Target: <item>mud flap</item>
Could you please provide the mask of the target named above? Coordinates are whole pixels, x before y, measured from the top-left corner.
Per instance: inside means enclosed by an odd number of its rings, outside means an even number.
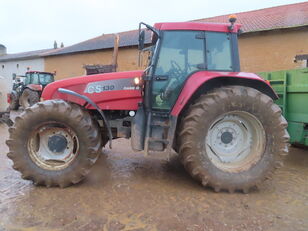
[[[144,146],[145,128],[146,128],[145,123],[145,112],[143,108],[143,106],[139,106],[137,112],[132,121],[131,130],[131,145],[133,150],[136,151],[140,151],[144,150]]]

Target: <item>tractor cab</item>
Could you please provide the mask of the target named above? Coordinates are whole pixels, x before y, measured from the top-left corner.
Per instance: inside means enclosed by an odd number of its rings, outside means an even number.
[[[144,88],[144,94],[143,109],[137,112],[137,116],[133,123],[138,123],[137,119],[146,121],[146,126],[140,126],[139,130],[144,130],[145,137],[141,135],[139,145],[135,145],[134,138],[132,146],[137,150],[154,151],[170,151],[174,142],[173,137],[174,130],[177,125],[177,119],[173,112],[177,107],[179,100],[180,93],[183,92],[183,87],[187,85],[187,81],[192,76],[199,73],[203,73],[203,78],[212,73],[220,73],[219,76],[240,71],[237,36],[241,25],[234,24],[235,20],[232,17],[230,20],[231,24],[218,24],[189,22],[185,23],[157,23],[153,27],[144,23],[140,23],[139,28],[139,48],[141,51],[150,50],[149,64],[143,76]],[[142,29],[142,25],[152,32],[152,42],[150,47],[145,47],[146,35],[146,31]]]
[[[52,82],[54,82],[54,74],[52,73],[46,72],[32,71],[28,71],[27,73],[26,71],[25,86],[26,86],[30,84],[38,85],[42,85],[43,87]]]
[[[152,27],[146,24],[140,23],[152,31],[152,46],[151,61],[146,73],[147,79],[151,80],[151,89],[149,93],[151,96],[147,106],[154,110],[159,110],[170,111],[175,103],[184,84],[188,77],[195,73],[200,71],[223,72],[240,72],[237,36],[240,25],[236,25],[231,28],[229,24],[219,24],[189,23],[162,23],[156,24]],[[139,34],[139,39],[140,43],[139,48],[144,49],[145,33],[141,30]]]

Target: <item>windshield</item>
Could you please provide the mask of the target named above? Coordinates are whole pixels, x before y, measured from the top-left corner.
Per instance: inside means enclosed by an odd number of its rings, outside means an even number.
[[[54,76],[51,74],[43,73],[45,74],[39,74],[40,82],[42,85],[46,85],[54,81]]]
[[[39,77],[37,73],[27,73],[26,75],[26,79],[25,83],[26,85],[31,84],[39,84]]]
[[[26,85],[31,84],[37,84],[47,85],[49,83],[54,81],[54,76],[52,74],[46,73],[27,73],[26,75],[26,79],[25,83]]]

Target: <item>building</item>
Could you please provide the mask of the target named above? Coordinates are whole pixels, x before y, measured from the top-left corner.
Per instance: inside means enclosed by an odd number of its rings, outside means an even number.
[[[27,70],[29,69],[33,70],[44,71],[45,69],[45,65],[44,58],[40,56],[46,52],[50,51],[51,49],[38,50],[34,51],[25,52],[12,54],[7,54],[5,46],[0,44],[0,76],[2,76],[7,78],[11,78],[14,74],[19,75],[24,75]]]
[[[84,75],[85,71],[84,66],[86,65],[111,64],[112,60],[114,41],[115,34],[106,34],[89,40],[57,50],[57,51],[44,54],[45,62],[45,71],[56,71],[56,78],[59,79],[68,77]],[[138,44],[138,30],[130,31],[118,33],[119,37],[119,41],[118,66],[117,71],[132,70],[138,69],[138,58],[139,52],[137,48]],[[149,34],[147,34],[146,41],[150,42]]]
[[[239,38],[239,44],[241,67],[242,71],[253,72],[270,71],[303,67],[307,65],[308,43],[308,2],[280,6],[257,10],[246,12],[236,13],[238,19],[236,23],[241,23],[243,32]],[[114,38],[113,34],[104,34],[95,38],[45,54],[45,71],[52,71],[56,70],[58,79],[81,75],[85,74],[84,65],[110,64],[112,59],[112,51]],[[118,71],[140,69],[138,66],[138,30],[119,33],[120,38],[118,60]],[[228,22],[228,15],[195,20],[203,22]],[[295,62],[295,57],[300,57],[297,62]],[[149,41],[149,35],[146,41]]]
[[[307,62],[308,46],[308,2],[300,3],[269,8],[240,13],[236,13],[238,20],[236,22],[242,24],[243,33],[239,36],[239,44],[241,67],[242,70],[252,72],[271,71],[287,69],[292,69],[307,66]],[[214,17],[198,20],[195,21],[212,22],[226,22],[228,19],[228,15]],[[297,57],[297,63],[295,57]]]

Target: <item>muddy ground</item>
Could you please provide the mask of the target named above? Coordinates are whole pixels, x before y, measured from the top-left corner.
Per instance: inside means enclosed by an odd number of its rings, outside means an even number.
[[[29,182],[21,179],[20,174],[11,168],[11,161],[6,157],[7,149],[5,142],[8,134],[6,125],[0,125],[0,230],[22,230],[26,231],[65,230],[156,230],[164,231],[181,230],[195,231],[208,230],[230,231],[235,230],[277,230],[281,231],[308,230],[308,150],[292,148],[283,168],[277,171],[273,180],[265,182],[260,189],[249,194],[235,193],[216,193],[209,189],[205,189],[190,178],[176,158],[167,161],[163,156],[155,156],[145,157],[138,153],[134,153],[129,146],[129,141],[123,139],[115,142],[113,150],[106,150],[88,177],[82,183],[65,189],[36,187]]]

